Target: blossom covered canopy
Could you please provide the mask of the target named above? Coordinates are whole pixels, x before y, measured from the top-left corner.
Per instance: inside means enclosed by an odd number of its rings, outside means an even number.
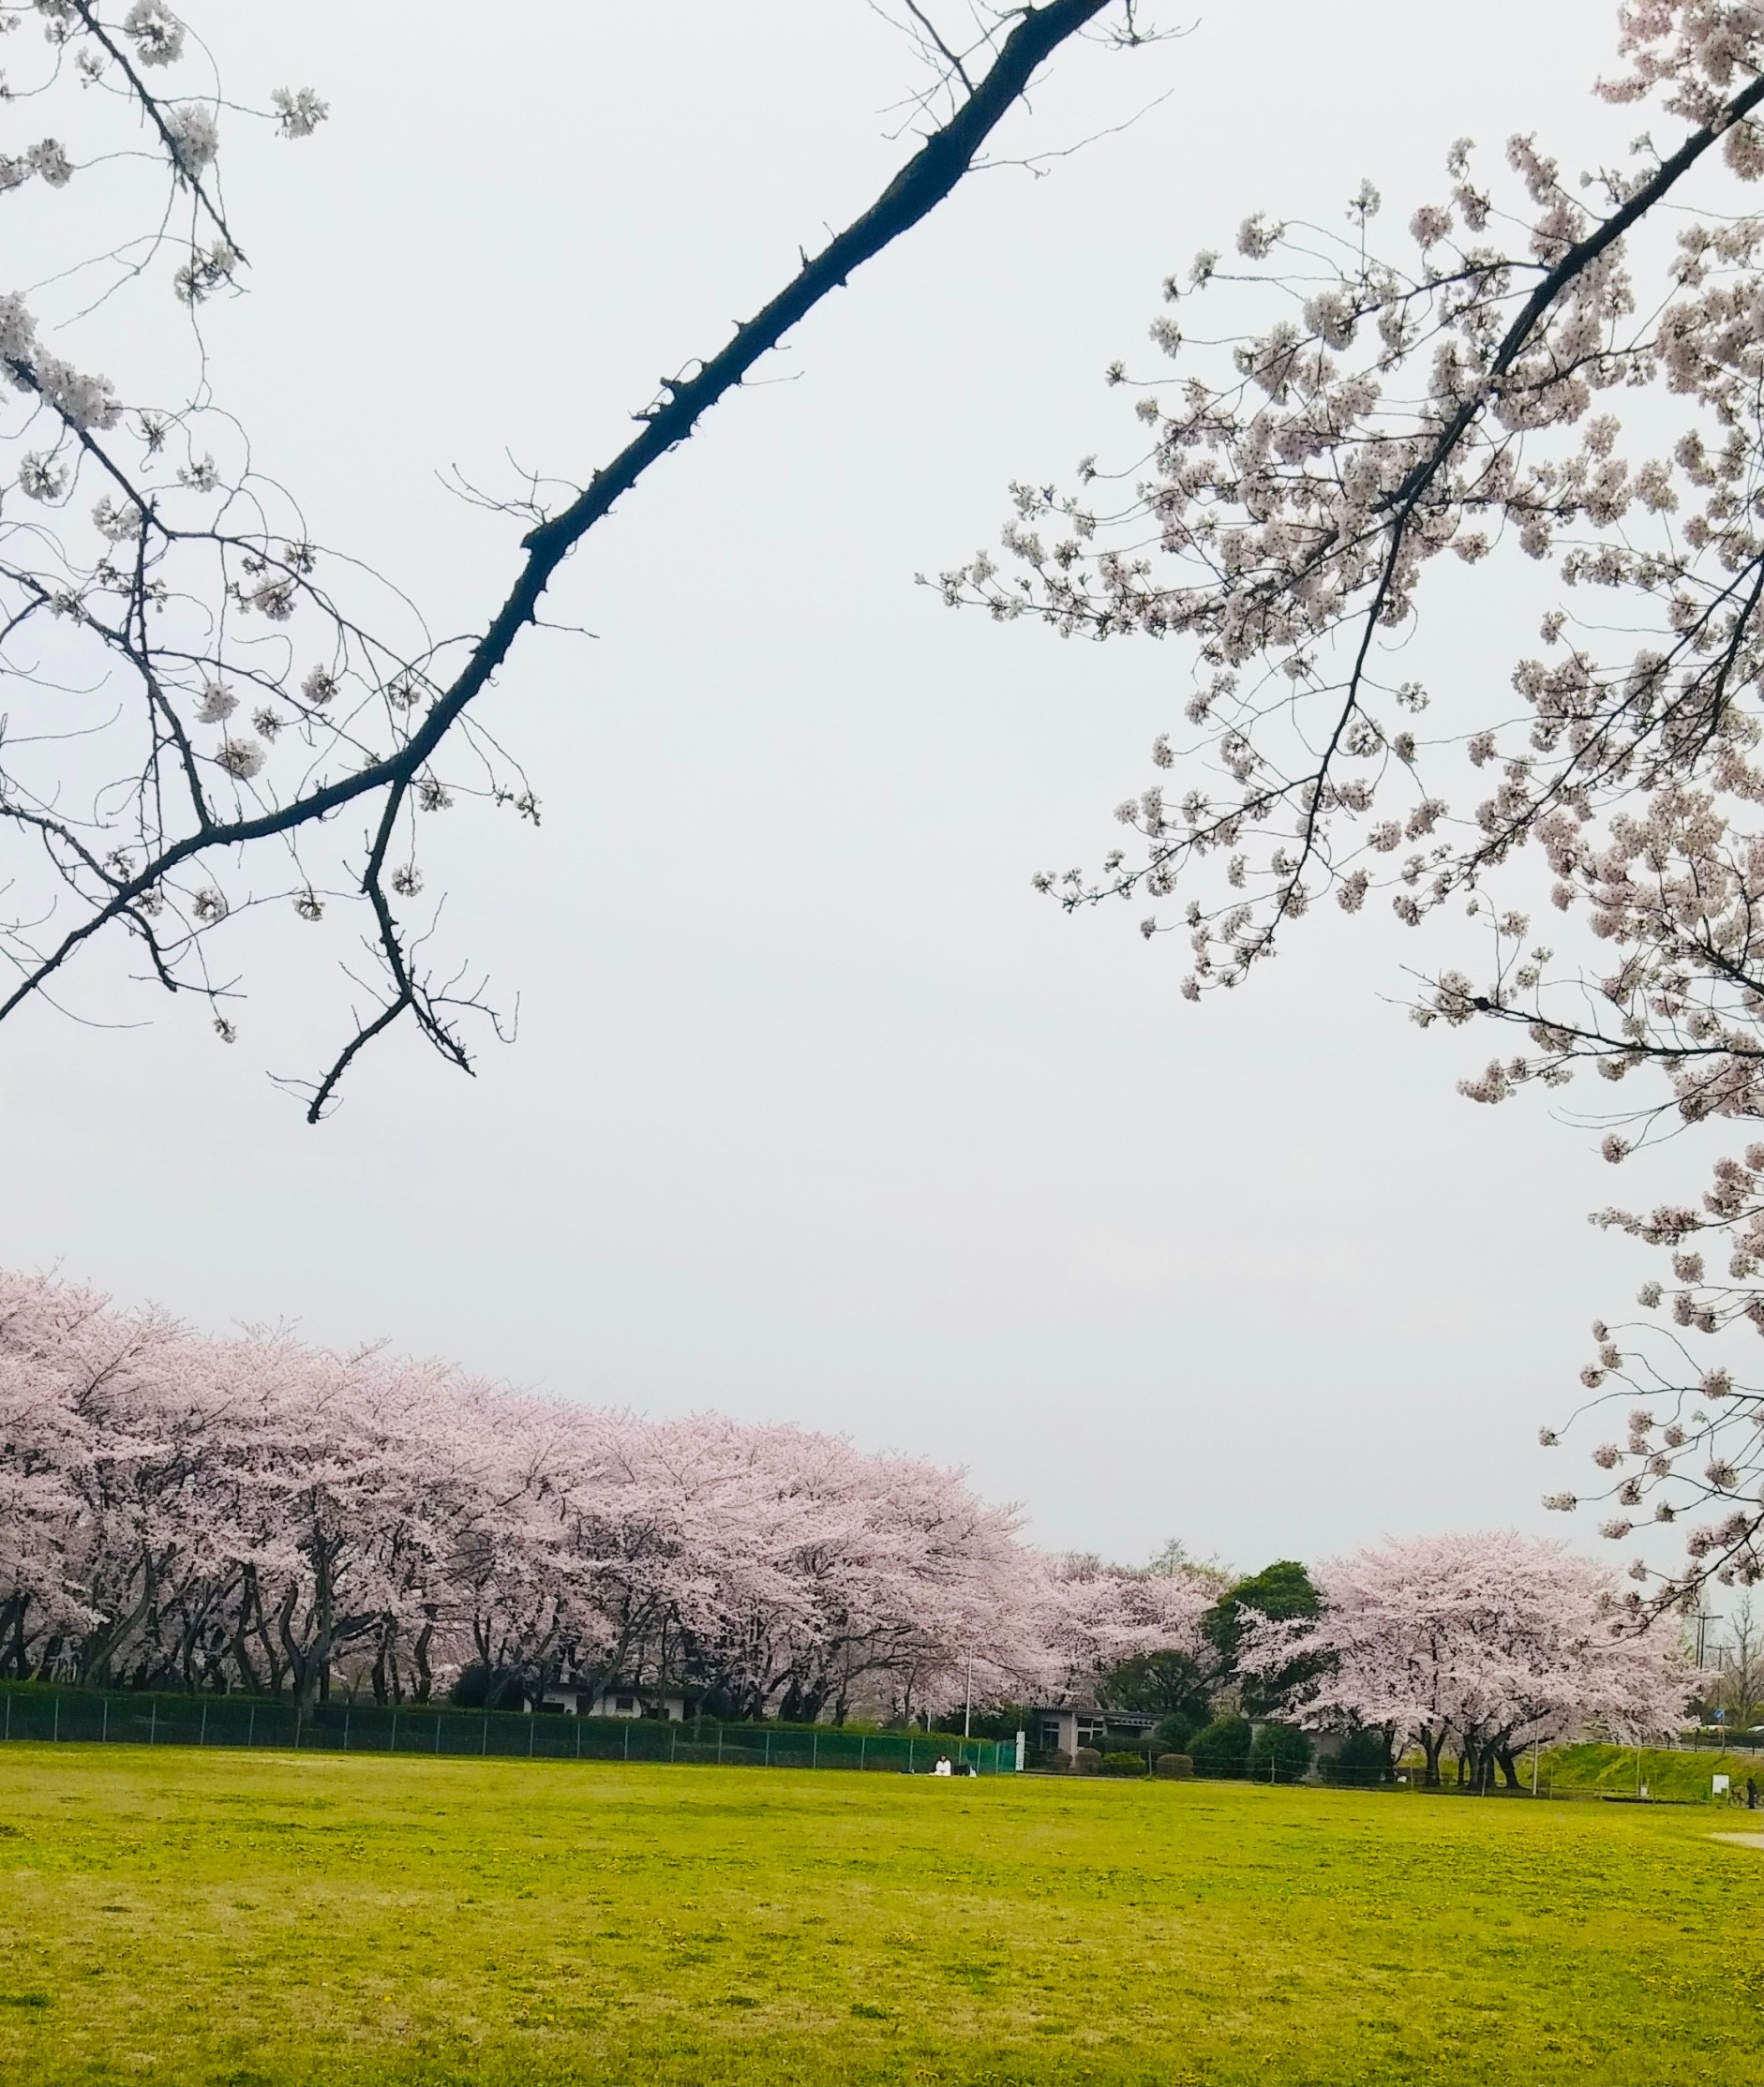
[[[958,1475],[909,1456],[866,1454],[841,1438],[705,1415],[662,1422],[515,1394],[372,1350],[335,1355],[273,1334],[213,1340],[41,1277],[0,1275],[0,1673],[315,1692],[342,1666],[381,1693],[426,1695],[471,1664],[532,1690],[559,1677],[709,1694],[741,1715],[809,1718],[945,1707],[972,1689],[980,1703],[1085,1692],[1108,1668],[1148,1652],[1192,1649],[1211,1581],[1132,1573],[1047,1558],[1021,1543],[1015,1513],[980,1502]]]
[[[1245,1674],[1277,1677],[1303,1661],[1305,1676],[1290,1692],[1286,1711],[1310,1726],[1380,1728],[1398,1745],[1418,1743],[1433,1767],[1448,1739],[1482,1757],[1592,1733],[1631,1743],[1672,1733],[1682,1722],[1693,1689],[1688,1662],[1667,1623],[1639,1632],[1624,1617],[1613,1573],[1560,1544],[1508,1532],[1440,1535],[1391,1543],[1324,1562],[1316,1574],[1323,1603],[1315,1618],[1261,1619],[1248,1630],[1238,1660]]]

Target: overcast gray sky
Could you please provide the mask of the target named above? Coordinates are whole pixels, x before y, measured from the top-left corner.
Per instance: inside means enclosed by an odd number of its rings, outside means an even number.
[[[1246,1566],[1428,1527],[1546,1525],[1535,1427],[1569,1404],[1590,1319],[1634,1293],[1642,1256],[1582,1222],[1609,1191],[1589,1134],[1549,1125],[1541,1103],[1479,1111],[1453,1095],[1477,1041],[1416,1032],[1400,1013],[1402,932],[1321,916],[1251,990],[1195,1011],[1179,1001],[1180,946],[1141,942],[1135,908],[1069,919],[1029,889],[1032,870],[1097,860],[1183,696],[1185,662],[1149,644],[1098,649],[946,611],[913,578],[995,542],[1010,476],[1061,476],[1084,451],[1133,455],[1131,413],[1099,376],[1116,353],[1141,364],[1161,278],[1254,209],[1333,218],[1365,174],[1406,220],[1454,138],[1539,128],[1573,159],[1628,133],[1587,96],[1612,46],[1607,0],[1487,0],[1473,11],[1389,0],[1269,1],[1203,11],[1185,39],[1135,54],[1068,53],[1000,143],[1002,157],[1062,147],[1146,112],[1047,171],[989,171],[827,306],[570,562],[550,611],[598,634],[527,643],[494,697],[491,722],[527,763],[546,812],[539,832],[464,809],[448,834],[448,933],[521,1003],[520,1040],[463,1081],[404,1039],[376,1053],[318,1131],[264,1075],[312,1070],[340,1015],[300,977],[248,1005],[235,1048],[96,964],[71,997],[85,1013],[150,1026],[80,1028],[40,1006],[0,1031],[7,1141],[0,1253],[217,1326],[285,1317],[327,1344],[375,1337],[576,1399],[795,1420],[967,1466],[987,1494],[1024,1501],[1038,1539],[1136,1558],[1171,1535]],[[507,458],[579,480],[619,447],[659,375],[716,346],[899,162],[888,111],[916,81],[910,52],[860,0],[676,0],[665,7],[308,1],[299,8],[191,7],[237,94],[311,82],[335,112],[310,144],[235,157],[228,176],[257,287],[211,322],[217,387],[326,540],[372,559],[448,625],[501,596],[516,532],[447,497],[439,470],[509,487]],[[1485,670],[1448,630],[1446,666]]]

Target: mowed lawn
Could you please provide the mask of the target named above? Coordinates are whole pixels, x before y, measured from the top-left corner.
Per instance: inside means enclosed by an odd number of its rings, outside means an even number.
[[[10,2084],[161,2080],[185,2087],[388,2082],[663,2082],[705,2087],[835,2087],[866,2082],[1233,2083],[1654,2087],[1754,2076],[1764,2035],[1757,1966],[1764,1854],[1708,1838],[1746,1816],[1697,1810],[1050,1779],[957,1781],[833,1773],[15,1746],[0,1753],[0,2079]]]

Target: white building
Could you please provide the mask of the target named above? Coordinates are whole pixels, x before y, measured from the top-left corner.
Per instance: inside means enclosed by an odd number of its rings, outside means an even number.
[[[1034,1744],[1043,1750],[1061,1749],[1072,1758],[1083,1746],[1103,1750],[1111,1733],[1118,1736],[1123,1745],[1142,1744],[1160,1721],[1155,1714],[1110,1711],[1096,1705],[1069,1705],[1034,1707],[1028,1718]]]
[[[663,1722],[683,1722],[686,1714],[684,1697],[678,1694],[658,1694],[613,1684],[603,1687],[590,1695],[589,1689],[566,1682],[549,1685],[536,1704],[530,1696],[526,1709],[600,1718],[648,1719]]]

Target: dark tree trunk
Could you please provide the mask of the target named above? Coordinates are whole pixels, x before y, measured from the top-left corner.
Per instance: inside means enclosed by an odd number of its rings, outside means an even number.
[[[8,1674],[21,1679],[24,1678],[27,1651],[25,1633],[25,1619],[27,1598],[23,1593],[18,1593],[0,1605],[0,1635],[8,1641],[7,1650],[0,1657],[0,1673]]]
[[[81,1660],[79,1678],[82,1684],[100,1683],[111,1674],[112,1661],[137,1629],[153,1613],[157,1578],[152,1558],[143,1559],[142,1590],[136,1603],[125,1617],[98,1630],[88,1639]]]
[[[286,1659],[286,1669],[291,1689],[297,1701],[302,1700],[305,1682],[305,1654],[293,1636],[292,1622],[299,1598],[298,1582],[291,1581],[277,1612],[277,1630]]]

